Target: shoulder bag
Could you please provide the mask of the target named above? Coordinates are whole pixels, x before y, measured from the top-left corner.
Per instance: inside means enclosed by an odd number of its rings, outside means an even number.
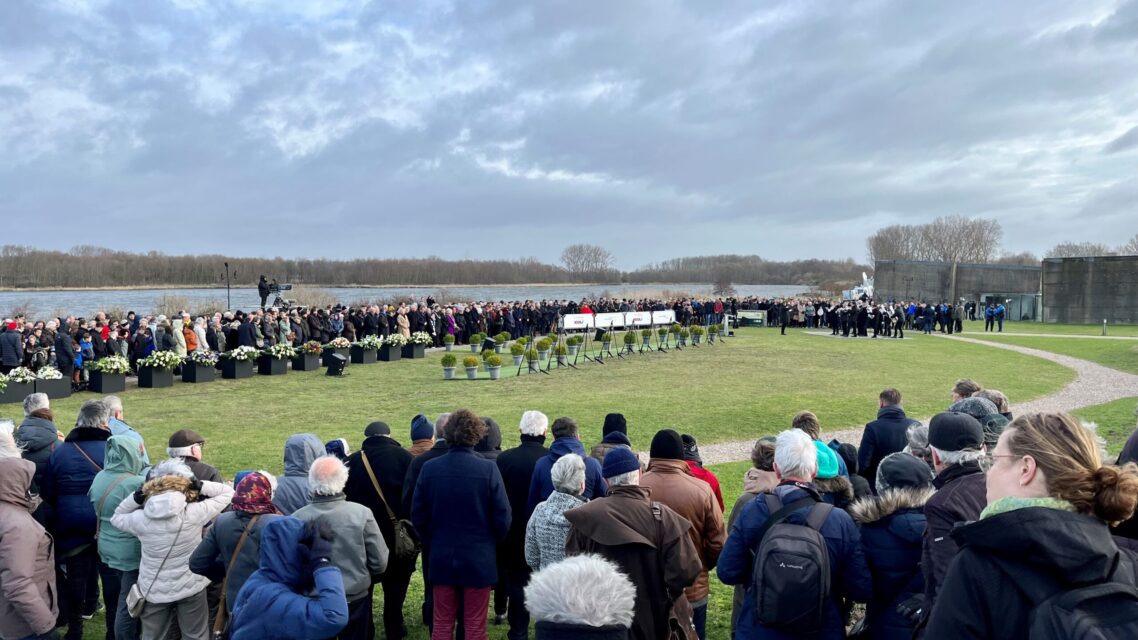
[[[391,551],[395,558],[408,564],[413,564],[421,549],[419,536],[412,523],[407,519],[398,520],[387,502],[365,452],[361,451],[360,458],[373,486],[385,508],[393,526],[394,538]]]
[[[161,572],[175,547],[178,539],[182,530],[181,525],[166,555],[155,574],[145,594],[141,590],[137,581],[130,589],[127,596],[127,612],[131,617],[136,619],[140,617],[143,611],[148,596],[161,573]]]
[[[228,630],[229,616],[226,597],[228,582],[236,561],[249,535],[254,528],[260,514],[252,516],[250,521],[245,527],[231,555],[222,584],[219,599],[219,605],[212,631],[212,637],[217,640],[228,637]]]

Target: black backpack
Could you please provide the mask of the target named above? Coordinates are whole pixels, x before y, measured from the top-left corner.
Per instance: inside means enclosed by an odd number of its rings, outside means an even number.
[[[806,497],[784,506],[777,494],[765,493],[760,496],[764,501],[770,515],[761,532],[752,575],[757,619],[760,624],[777,629],[792,630],[796,633],[807,635],[821,631],[827,599],[830,593],[830,571],[828,549],[820,530],[833,508],[829,503],[819,502],[813,497]],[[783,522],[789,514],[810,506],[805,525]]]
[[[1038,580],[1021,581],[1019,585],[1034,604],[1030,615],[1028,637],[1032,640],[1130,640],[1138,638],[1138,590],[1135,586],[1135,573],[1132,566],[1124,557],[1109,579],[1101,583],[1072,588],[1042,577]]]

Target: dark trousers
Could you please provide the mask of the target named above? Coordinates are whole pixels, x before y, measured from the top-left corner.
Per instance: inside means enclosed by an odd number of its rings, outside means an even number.
[[[523,561],[520,566],[505,566],[505,573],[499,572],[500,581],[496,589],[505,593],[508,597],[507,618],[509,625],[507,636],[508,640],[528,640],[528,635],[530,616],[525,606],[524,589],[530,578],[531,570]]]
[[[706,640],[706,625],[708,605],[706,601],[701,606],[693,607],[693,624],[700,640]]]
[[[372,604],[373,598],[370,591],[367,596],[353,602],[348,602],[348,620],[347,624],[337,637],[341,640],[372,640],[375,636],[375,631],[372,613]]]
[[[403,637],[404,623],[403,608],[414,566],[408,567],[399,564],[392,558],[380,582],[383,593],[383,623],[385,638],[389,640],[398,640]]]
[[[78,640],[83,636],[83,614],[93,614],[97,607],[99,576],[103,577],[104,590],[110,582],[114,594],[104,593],[104,601],[117,603],[118,585],[118,578],[115,572],[100,562],[95,545],[93,543],[83,550],[59,561],[59,566],[62,579],[61,598],[61,610],[68,627],[65,638]],[[108,637],[113,638],[114,614],[111,607],[107,607]],[[113,600],[108,599],[108,595],[113,595]]]

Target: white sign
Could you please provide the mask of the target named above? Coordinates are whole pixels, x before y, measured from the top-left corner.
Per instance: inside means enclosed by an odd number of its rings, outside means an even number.
[[[593,314],[567,314],[562,317],[564,330],[575,330],[588,329],[594,326]]]
[[[655,325],[671,324],[675,322],[675,314],[674,310],[667,310],[665,311],[656,311],[652,312],[652,323]]]
[[[625,322],[625,313],[601,313],[595,315],[594,326],[598,328],[604,328],[623,327]]]
[[[625,322],[626,326],[646,326],[652,323],[652,312],[630,312],[625,315]]]

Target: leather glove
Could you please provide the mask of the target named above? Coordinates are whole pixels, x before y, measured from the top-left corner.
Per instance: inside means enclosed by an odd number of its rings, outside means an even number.
[[[334,538],[334,534],[330,526],[323,522],[315,521],[306,524],[300,543],[308,548],[308,562],[310,573],[314,573],[317,569],[330,565],[333,548],[332,542]]]
[[[140,488],[133,493],[133,498],[137,505],[141,506],[145,503],[146,496],[141,488]]]
[[[911,623],[916,624],[921,618],[925,603],[925,598],[924,594],[916,594],[897,605],[897,612],[907,619]]]
[[[191,480],[189,488],[195,491],[200,494],[202,493],[203,484],[201,480],[195,477],[193,480]]]

